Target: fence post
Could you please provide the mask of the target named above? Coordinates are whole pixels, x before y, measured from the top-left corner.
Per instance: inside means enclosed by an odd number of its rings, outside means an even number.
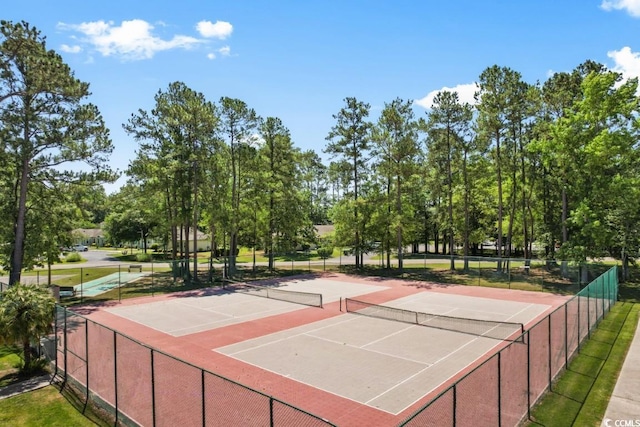
[[[115,329],[113,332],[114,356],[114,397],[115,403],[114,401],[115,407],[115,425],[118,425],[118,377],[117,370],[118,372],[117,365],[117,337]]]
[[[531,358],[530,331],[527,331],[527,418],[531,420],[531,371],[530,360]]]
[[[587,319],[588,335],[588,339],[590,339],[591,335],[590,336],[591,331],[590,312],[590,289],[588,285],[587,287],[587,293],[586,291],[587,297]]]
[[[54,325],[55,337],[54,341],[55,363],[55,367],[54,376],[58,374],[58,344],[59,346],[58,339],[59,334],[58,327],[58,314],[59,308],[58,304],[56,304],[55,309]]]
[[[580,347],[581,341],[580,332],[581,334],[580,327],[581,320],[580,313],[580,301],[581,297],[579,292],[577,295],[578,308],[577,306],[577,346],[576,351],[580,353]]]
[[[502,403],[501,396],[501,357],[502,351],[501,351],[497,353],[498,361],[498,370],[497,374],[498,388],[498,426],[502,426],[501,409],[501,401]]]
[[[83,269],[81,266],[80,271],[80,276],[81,294],[81,303],[85,302],[84,301],[84,296],[83,279]]]
[[[64,308],[64,323],[63,327],[64,329],[63,333],[64,339],[64,345],[63,349],[64,357],[64,381],[62,382],[66,383],[67,381],[68,364],[67,362],[68,358],[67,335],[67,310],[68,309]]]
[[[152,298],[154,295],[154,285],[155,287],[154,280],[154,264],[153,259],[152,257],[151,264],[151,278],[152,294]]]
[[[202,418],[202,427],[206,427],[206,409],[205,388],[205,373],[204,369],[200,369],[201,371],[201,390]]]
[[[455,427],[457,423],[457,386],[458,382],[455,382],[453,386],[453,427]]]
[[[155,381],[154,358],[154,352],[153,348],[150,349],[151,355],[151,385],[152,413],[152,425],[155,427],[156,425],[156,415],[155,392]]]
[[[568,302],[564,303],[565,315],[564,330],[565,334],[565,369],[567,368],[568,364]]]
[[[549,386],[549,390],[551,390],[552,384],[552,348],[551,350],[552,340],[551,338],[552,328],[551,326],[552,318],[550,313],[548,316],[548,357],[549,373],[548,378]]]
[[[88,332],[88,319],[84,317],[85,323],[85,363],[86,385],[86,395],[85,408],[87,404],[88,406],[90,392],[89,394],[90,387],[89,374],[89,355]]]
[[[612,281],[609,273],[607,276],[607,298],[609,303],[608,306],[608,311],[610,311],[612,302],[611,299],[611,293]]]
[[[119,264],[118,267],[118,301],[121,301],[121,264]]]
[[[269,396],[269,403],[270,421],[270,427],[274,427],[274,420],[273,397],[271,396]]]
[[[605,314],[605,299],[604,297],[605,293],[604,288],[605,284],[605,280],[604,276],[601,280],[601,289],[599,295],[602,301],[602,318],[604,318]]]

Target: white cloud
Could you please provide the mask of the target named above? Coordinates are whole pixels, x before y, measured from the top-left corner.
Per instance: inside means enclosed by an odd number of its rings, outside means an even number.
[[[607,11],[616,10],[626,10],[631,16],[636,17],[640,17],[640,0],[603,0],[600,6],[603,9]]]
[[[640,77],[640,53],[632,51],[630,47],[626,46],[619,50],[609,51],[606,55],[614,61],[614,65],[613,70],[622,74],[625,79],[636,77]]]
[[[60,48],[63,52],[70,53],[78,53],[82,51],[82,48],[79,46],[78,45],[70,46],[66,44],[62,44]]]
[[[114,25],[113,21],[106,22],[102,20],[77,24],[58,23],[58,29],[77,31],[85,37],[81,40],[90,45],[104,56],[118,56],[124,59],[132,60],[151,59],[157,52],[175,49],[188,49],[205,41],[193,37],[182,35],[174,35],[171,39],[165,40],[153,34],[154,26],[143,20],[136,19],[128,21],[124,21],[118,26]]]
[[[446,87],[429,92],[426,96],[420,99],[414,100],[414,103],[426,109],[432,109],[433,101],[438,92],[444,91],[457,92],[460,103],[464,103],[475,104],[474,94],[478,89],[475,82],[468,84],[460,84],[452,88]]]
[[[196,28],[202,37],[209,38],[217,38],[223,40],[230,36],[233,30],[233,26],[229,22],[221,21],[217,21],[213,23],[209,21],[201,21],[197,23]]]
[[[218,50],[219,53],[224,56],[229,56],[231,51],[231,49],[229,46],[225,46],[219,49]]]
[[[207,58],[211,60],[215,59],[216,57],[215,53],[209,53],[208,55],[207,53]]]

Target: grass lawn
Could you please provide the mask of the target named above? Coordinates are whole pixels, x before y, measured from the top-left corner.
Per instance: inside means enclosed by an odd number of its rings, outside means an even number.
[[[19,380],[18,371],[21,361],[21,351],[19,348],[12,346],[0,346],[0,387],[7,385]]]
[[[0,425],[23,426],[80,426],[94,426],[97,424],[91,421],[79,412],[78,408],[73,406],[53,385],[39,390],[0,400]],[[8,385],[22,380],[18,373],[18,368],[21,362],[21,350],[12,346],[0,346],[0,387]]]
[[[640,303],[617,303],[581,348],[579,354],[573,359],[568,368],[554,384],[551,390],[532,411],[529,426],[564,427],[573,425],[580,426],[599,426],[603,418],[627,352],[634,335],[640,311]]]
[[[621,285],[620,298],[625,301],[615,305],[570,364],[568,368],[554,384],[552,389],[532,411],[528,426],[540,426],[599,425],[604,413],[635,331],[640,309],[640,279]],[[470,264],[476,271],[462,272],[462,262],[456,262],[456,271],[450,271],[448,262],[418,263],[405,265],[404,275],[400,276],[396,269],[386,270],[372,265],[360,270],[347,266],[302,263],[294,266],[292,262],[290,270],[285,267],[273,273],[262,266],[254,271],[246,265],[240,270],[247,280],[306,273],[310,270],[321,271],[325,269],[372,276],[392,276],[443,283],[452,283],[566,293],[575,293],[578,289],[571,283],[563,283],[545,275],[545,265],[533,265],[527,275],[516,269],[521,264],[512,263],[513,272],[507,275],[495,273],[495,262],[475,261]],[[102,423],[95,415],[86,412],[93,421],[83,415],[84,405],[67,392],[62,393],[52,385],[40,390],[0,401],[0,425],[33,426],[81,426]],[[85,298],[86,303],[202,288],[211,285],[203,282],[187,285],[172,276],[167,261],[154,262],[154,275],[93,298]],[[17,367],[20,363],[19,350],[8,347],[0,347],[0,386],[17,381]],[[92,280],[118,271],[118,267],[87,268],[59,271],[69,277],[55,282],[60,285],[74,285]],[[286,260],[303,261],[316,258],[313,252],[305,258],[294,257]],[[143,263],[146,272],[151,270],[151,263]],[[67,303],[72,304],[80,300],[66,299]],[[216,275],[220,275],[220,268],[215,268]],[[245,252],[240,255],[253,257]]]
[[[92,421],[77,410],[57,388],[52,385],[47,387],[5,399],[0,400],[0,425],[13,426],[56,427],[54,426],[65,427],[72,426],[76,427],[95,426],[96,422]],[[96,417],[97,423],[101,423]]]

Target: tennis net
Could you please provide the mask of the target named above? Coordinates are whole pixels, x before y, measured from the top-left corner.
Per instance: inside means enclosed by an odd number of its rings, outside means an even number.
[[[273,299],[300,304],[310,306],[323,308],[322,294],[297,291],[285,290],[273,287],[255,285],[244,283],[225,283],[223,289],[233,292],[244,293],[250,295]]]
[[[347,312],[378,318],[448,330],[502,340],[522,341],[522,336],[525,326],[521,323],[494,321],[456,317],[412,311],[388,306],[378,305],[353,299],[345,298],[345,304]]]

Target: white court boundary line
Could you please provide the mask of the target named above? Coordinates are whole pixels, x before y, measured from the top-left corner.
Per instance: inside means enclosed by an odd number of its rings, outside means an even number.
[[[477,362],[488,354],[493,354],[487,360],[494,356],[494,350],[506,341],[482,336],[475,336],[445,356],[439,359],[432,364],[409,359],[404,357],[364,348],[412,328],[425,326],[412,324],[406,328],[389,334],[361,346],[348,345],[353,348],[358,348],[362,350],[424,365],[425,367],[407,377],[403,380],[370,399],[364,402],[345,396],[337,392],[331,391],[308,382],[284,374],[251,362],[246,361],[235,356],[242,353],[254,350],[291,339],[306,336],[320,340],[340,344],[345,344],[336,341],[317,336],[310,333],[347,323],[366,316],[351,315],[352,318],[288,336],[240,350],[232,353],[224,353],[211,349],[220,354],[234,358],[250,365],[289,379],[357,403],[397,416],[444,384],[450,382],[451,378],[459,374]],[[424,393],[419,397],[396,412],[373,406],[370,403],[383,396],[420,375],[430,368],[444,361],[481,338],[494,340],[498,342],[444,380]],[[508,321],[533,306],[538,304],[528,303],[517,312],[502,321]],[[387,319],[379,319],[397,323],[403,323]],[[452,308],[448,312],[456,310],[456,308]],[[454,331],[448,331],[452,333],[462,333]],[[470,337],[472,335],[464,334]],[[351,313],[343,313],[347,315]]]
[[[213,310],[202,308],[190,304],[183,300],[174,299],[170,300],[155,302],[159,304],[175,303],[191,309],[196,309],[225,316],[226,318],[214,321],[197,324],[182,328],[165,330],[159,328],[133,319],[122,314],[119,309],[117,312],[109,309],[105,310],[112,314],[159,332],[178,338],[187,336],[196,333],[210,331],[226,325],[216,327],[215,325],[233,319],[239,319],[239,322],[230,323],[229,325],[237,324],[242,322],[256,320],[267,317],[272,313],[275,315],[288,313],[300,309],[308,308],[306,307],[297,308],[292,306],[293,309],[284,311],[285,307],[268,309],[260,311],[255,311],[249,314],[241,316],[230,315]],[[213,326],[210,328],[181,335],[175,335],[176,332],[208,325]],[[231,306],[246,304],[247,301],[240,301],[229,304]],[[221,294],[222,295],[235,295],[235,293]],[[124,309],[135,306],[124,306]],[[200,297],[187,297],[190,298],[202,298]],[[144,305],[152,305],[154,302]],[[248,317],[258,315],[258,316],[250,318]],[[241,320],[248,318],[247,320]]]

